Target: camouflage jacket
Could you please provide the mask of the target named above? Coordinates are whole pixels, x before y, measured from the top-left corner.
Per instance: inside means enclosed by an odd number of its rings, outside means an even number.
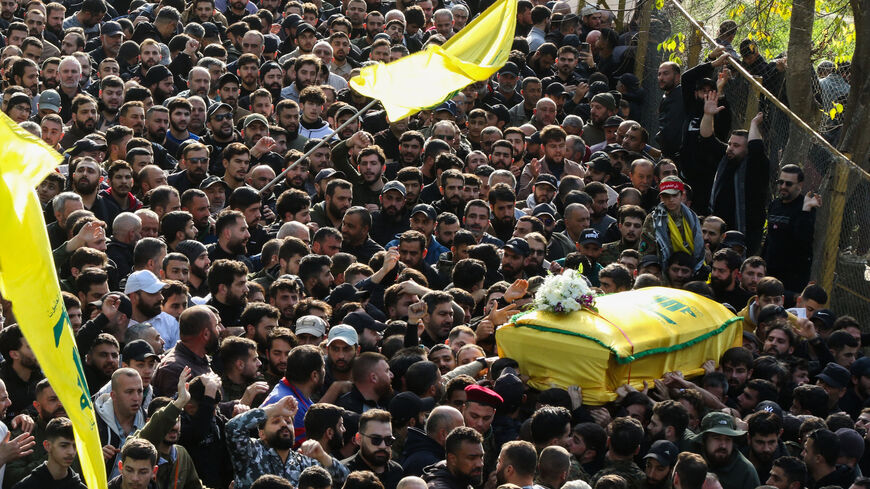
[[[603,266],[606,266],[617,261],[621,253],[626,249],[637,249],[637,243],[630,245],[621,240],[620,240],[604,244],[602,248],[602,252],[597,261]]]
[[[226,424],[227,443],[232,457],[235,474],[235,489],[248,489],[257,478],[265,474],[272,474],[287,479],[294,487],[298,486],[299,477],[304,469],[310,466],[319,465],[318,461],[290,450],[287,460],[283,462],[276,451],[267,446],[263,441],[249,437],[249,433],[267,420],[264,409],[254,409],[233,418]],[[331,466],[325,468],[329,471],[334,483],[340,487],[349,472],[347,468],[333,457]]]
[[[637,464],[630,460],[626,461],[616,461],[607,459],[605,463],[605,466],[593,476],[591,484],[594,487],[598,480],[605,475],[614,474],[618,475],[625,479],[628,484],[628,489],[640,489],[641,482],[645,480],[645,473],[641,470]]]

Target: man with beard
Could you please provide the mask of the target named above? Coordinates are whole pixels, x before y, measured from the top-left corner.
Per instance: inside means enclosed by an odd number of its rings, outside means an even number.
[[[742,232],[746,237],[746,249],[752,252],[760,247],[766,212],[765,204],[768,193],[768,171],[769,165],[762,140],[761,126],[763,122],[763,116],[760,112],[752,119],[749,131],[741,130],[733,130],[727,144],[715,138],[713,118],[724,107],[717,107],[715,93],[711,93],[705,102],[704,115],[701,120],[699,152],[710,155],[711,162],[719,158],[711,195],[710,206],[713,213],[723,219],[734,230]]]
[[[151,91],[153,99],[154,105],[162,105],[167,99],[175,94],[174,76],[166,66],[159,64],[149,68],[141,84]]]
[[[5,479],[12,481],[20,481],[26,477],[35,469],[45,462],[48,454],[43,442],[52,438],[46,431],[48,423],[55,418],[66,417],[67,413],[57,395],[47,379],[43,379],[36,386],[34,406],[38,415],[30,433],[35,443],[30,454],[19,459],[8,462],[5,466]],[[20,434],[22,430],[12,430],[11,440]]]
[[[60,108],[61,106],[60,116],[65,121],[69,120],[74,110],[70,104],[77,96],[81,94],[80,83],[83,77],[81,64],[74,56],[65,56],[60,62],[58,66],[59,80],[59,93],[61,101]]]
[[[322,300],[326,298],[330,293],[334,278],[330,270],[332,265],[332,261],[329,256],[312,254],[302,258],[299,264],[299,276],[305,288],[306,296]]]
[[[353,199],[353,185],[346,180],[336,178],[327,184],[323,202],[318,203],[313,206],[311,213],[311,221],[317,224],[319,228],[330,227],[340,229],[342,219],[345,213],[351,206]]]
[[[237,61],[236,71],[239,77],[240,83],[240,100],[244,106],[249,106],[251,102],[250,95],[259,88],[259,58],[256,54],[246,53],[241,55]],[[250,34],[258,34],[262,40],[262,33],[252,31]]]
[[[319,73],[322,68],[322,62],[320,58],[310,54],[305,54],[297,58],[294,64],[294,70],[296,74],[295,81],[288,86],[283,88],[281,92],[281,98],[290,100],[299,103],[299,96],[303,89],[317,84],[317,78]]]
[[[248,286],[246,280],[248,269],[242,262],[225,259],[217,259],[209,269],[207,281],[211,295],[207,304],[216,308],[220,316],[221,323],[227,327],[242,326],[240,317],[247,303]]]
[[[370,471],[374,473],[385,489],[395,489],[402,478],[404,473],[402,466],[392,459],[392,446],[396,440],[392,430],[392,418],[391,413],[380,409],[370,409],[360,417],[357,438],[360,448],[357,453],[341,462],[351,471]]]
[[[65,134],[59,143],[64,150],[71,148],[79,140],[94,132],[96,128],[98,114],[97,113],[97,103],[93,98],[85,94],[80,94],[75,96],[70,106],[71,110],[69,118],[71,122],[69,127],[65,128]]]
[[[412,229],[404,232],[395,240],[389,242],[387,248],[390,249],[395,246],[399,254],[399,260],[406,266],[420,271],[426,278],[431,288],[441,288],[442,284],[434,267],[426,258],[431,251],[425,247],[426,243],[426,235],[414,229],[412,224]],[[436,240],[430,237],[431,241],[437,245]],[[439,244],[438,245],[446,251],[450,251]],[[439,257],[441,252],[438,252]]]
[[[165,141],[167,130],[169,126],[169,110],[165,107],[161,105],[153,105],[146,110],[145,130],[144,137],[151,141],[162,145]],[[173,154],[174,157],[178,155]]]
[[[782,433],[783,425],[781,416],[775,412],[766,411],[762,409],[749,415],[745,420],[748,424],[749,444],[743,452],[755,468],[757,473],[761,476],[771,473],[773,461],[788,454],[785,444],[779,440],[780,433]]]
[[[550,125],[543,128],[540,133],[541,144],[544,154],[543,158],[534,160],[523,169],[520,179],[518,198],[525,199],[533,191],[533,187],[538,176],[544,174],[552,174],[559,181],[566,175],[575,175],[581,178],[586,174],[583,168],[575,162],[565,159],[567,133],[560,126]]]
[[[445,441],[446,460],[437,463],[424,469],[423,477],[430,489],[466,489],[472,486],[480,486],[483,482],[484,452],[482,435],[472,428],[461,426],[451,431]]]
[[[188,257],[190,264],[190,271],[187,284],[189,288],[190,295],[196,297],[203,297],[208,294],[208,288],[206,280],[211,261],[208,255],[208,250],[203,244],[198,241],[192,240],[187,240],[179,243],[176,247],[176,251],[183,253]]]
[[[516,195],[509,185],[502,183],[498,183],[493,186],[488,195],[488,200],[491,207],[493,215],[490,224],[495,233],[495,237],[499,239],[503,242],[507,242],[511,238],[516,223],[515,210]]]
[[[201,141],[212,148],[210,155],[209,172],[211,174],[219,176],[224,173],[224,168],[222,164],[223,152],[228,145],[241,139],[239,134],[234,130],[233,111],[233,107],[223,101],[211,105],[207,111],[206,124],[208,131]]]
[[[417,131],[405,131],[399,138],[399,153],[400,157],[399,164],[402,170],[408,167],[421,167],[421,157],[423,153],[424,139],[421,133]],[[400,181],[407,182],[400,179]],[[418,190],[417,195],[420,194]]]
[[[328,389],[334,385],[336,381],[341,382],[351,381],[353,363],[360,351],[358,334],[353,327],[341,324],[330,328],[327,339],[326,370],[326,377],[323,388]]]
[[[56,94],[59,84],[59,67],[60,59],[56,57],[45,60],[41,65],[41,69],[39,74],[39,78],[42,84],[43,91],[40,95],[39,101],[45,102],[53,99],[55,101],[50,103],[53,107],[53,112],[60,113],[60,96],[54,97],[52,93],[52,99],[47,98],[42,99],[45,94],[44,90],[53,90]]]
[[[385,184],[378,198],[380,205],[378,210],[372,213],[372,226],[369,234],[374,241],[382,246],[386,244],[397,235],[409,229],[409,222],[405,206],[406,188],[401,182],[394,180]]]
[[[296,486],[299,482],[299,476],[304,469],[318,463],[328,470],[333,481],[341,484],[349,472],[347,468],[337,460],[329,455],[325,448],[316,440],[308,440],[302,444],[298,451],[294,451],[294,424],[293,419],[297,413],[297,404],[295,398],[288,396],[280,401],[262,408],[253,409],[229,421],[226,428],[227,440],[236,474],[235,483],[238,489],[249,489],[254,481],[262,474],[274,474],[284,478]],[[250,438],[250,431],[257,427],[260,435],[257,439]]]
[[[249,406],[255,406],[259,404],[269,389],[267,383],[261,379],[258,382],[259,370],[262,364],[257,349],[257,343],[250,339],[236,336],[231,336],[222,340],[218,355],[224,365],[221,377],[222,385],[222,399],[228,401],[238,400],[242,404]]]
[[[644,457],[645,465],[644,471],[645,477],[641,487],[644,489],[669,489],[673,473],[680,451],[674,443],[666,440],[658,440],[653,443],[648,452]]]
[[[179,166],[182,170],[169,176],[167,179],[168,184],[175,188],[181,195],[190,189],[197,189],[208,176],[209,156],[209,148],[200,142],[186,144],[182,152]]]
[[[112,209],[110,216],[113,224],[113,235],[114,233],[114,220],[121,212],[134,212],[144,206],[131,192],[133,186],[134,180],[132,169],[126,161],[120,160],[115,160],[108,169],[108,174],[110,187],[105,190],[101,190],[99,194]],[[114,126],[121,131],[130,129],[122,126]]]
[[[91,343],[90,341],[84,360],[83,370],[88,384],[89,391],[97,392],[101,386],[110,380],[112,375],[118,368],[118,359],[120,355],[120,350],[118,341],[111,334],[105,333],[99,333]]]
[[[803,460],[806,465],[809,477],[808,486],[816,488],[831,486],[848,487],[855,481],[856,471],[847,465],[838,465],[837,460],[840,455],[841,449],[838,435],[826,429],[822,428],[811,432],[806,438],[802,454]]]
[[[488,105],[502,104],[508,107],[513,107],[518,104],[523,102],[523,98],[516,90],[517,81],[519,73],[519,69],[515,63],[509,61],[497,72],[497,89],[483,99],[483,104]]]
[[[783,281],[786,290],[797,292],[803,289],[808,282],[812,260],[813,239],[816,211],[822,204],[822,198],[818,193],[812,192],[803,193],[804,171],[797,165],[790,164],[782,167],[777,182],[779,196],[770,203],[768,210],[768,232],[761,255],[768,264],[769,273]]]
[[[301,345],[292,349],[289,354],[283,378],[274,387],[263,402],[263,407],[279,402],[286,397],[293,397],[299,407],[293,421],[295,429],[295,444],[299,445],[307,439],[304,422],[306,413],[312,404],[311,398],[320,393],[325,377],[324,359],[319,348],[313,345]]]
[[[383,175],[386,168],[386,156],[380,147],[371,143],[371,136],[364,132],[357,132],[347,142],[341,141],[332,150],[332,160],[337,170],[346,174],[353,185],[353,203],[364,206],[371,211],[377,210],[378,202],[386,181]],[[352,165],[353,153],[357,153],[356,158],[356,167]]]
[[[665,440],[676,445],[687,444],[683,441],[687,433],[686,431],[689,421],[689,413],[686,407],[679,402],[671,400],[667,400],[656,403],[653,407],[649,423],[646,428],[646,438],[648,443],[656,442],[660,440]]]
[[[100,187],[101,173],[101,169],[99,165],[93,158],[87,157],[76,159],[70,166],[70,170],[72,177],[72,187],[74,192],[81,196],[82,202],[84,209],[89,210],[99,219],[104,222],[112,222],[112,213],[111,208],[105,197],[100,196],[98,192]]]
[[[36,97],[39,91],[39,67],[35,61],[25,58],[18,58],[12,65],[11,72],[13,84],[18,85],[24,88],[24,92],[31,98]]]
[[[281,100],[281,91],[283,84],[284,71],[277,62],[267,62],[262,65],[259,70],[260,86],[266,89],[271,96],[271,101],[277,101]]]
[[[766,306],[766,308],[772,308],[773,314],[777,314],[777,307],[783,312],[781,318],[765,318],[765,322],[769,322],[770,326],[766,328],[765,337],[763,341],[763,354],[770,355],[780,358],[789,358],[794,352],[798,337],[786,319],[787,315],[779,306]]]
[[[717,301],[721,303],[727,303],[733,306],[738,307],[747,303],[752,296],[751,294],[741,288],[738,281],[739,270],[741,263],[741,257],[737,252],[729,248],[723,248],[714,253],[712,260],[710,284],[714,292],[714,296]]]
[[[133,313],[130,321],[130,325],[147,322],[159,331],[174,332],[178,330],[178,324],[176,319],[170,315],[162,311],[163,298],[161,292],[167,285],[159,280],[150,270],[141,270],[133,272],[128,278],[125,287],[125,292],[129,297],[133,307]],[[176,335],[167,335],[171,338]]]
[[[712,262],[713,255],[721,248],[723,239],[727,229],[725,221],[718,217],[711,215],[704,218],[702,225],[702,235],[705,247],[705,259],[708,263]]]
[[[663,156],[672,157],[678,153],[682,144],[684,121],[686,115],[684,109],[683,89],[681,85],[681,77],[680,66],[673,62],[668,61],[661,64],[658,70],[657,77],[659,88],[665,93],[659,105],[659,127],[655,137],[656,141],[661,149]],[[714,93],[716,98],[718,99],[718,94]]]
[[[349,80],[350,71],[356,66],[348,57],[352,49],[350,39],[346,33],[339,31],[332,33],[328,39],[333,51],[333,59],[329,66],[330,72]]]
[[[247,242],[250,237],[247,221],[244,214],[236,210],[226,209],[219,214],[215,224],[215,231],[218,241],[207,246],[210,260],[213,263],[219,259],[229,259],[242,262],[250,270],[254,270],[247,256]]]
[[[775,487],[778,489],[801,489],[807,486],[807,468],[804,462],[800,458],[792,456],[786,456],[775,459],[772,464],[769,477],[764,484]],[[852,488],[857,487],[852,484]],[[860,488],[864,486],[856,486]]]
[[[297,341],[292,331],[288,328],[278,326],[273,328],[268,332],[264,347],[266,355],[262,371],[265,380],[271,389],[275,387],[282,379],[286,370],[288,356],[290,352],[295,346]]]
[[[460,218],[463,216],[465,205],[463,194],[465,180],[461,172],[451,168],[442,172],[439,178],[440,182],[439,188],[442,198],[432,203],[432,205],[438,215],[447,212],[451,213]],[[450,243],[441,243],[449,248]]]
[[[393,376],[386,357],[378,353],[370,352],[364,352],[355,359],[352,368],[352,378],[353,385],[350,391],[340,397],[336,403],[340,407],[359,414],[371,409],[385,409],[386,402],[392,393],[392,380]]]
[[[501,260],[501,265],[499,271],[507,282],[511,283],[518,279],[524,278],[524,266],[528,257],[530,256],[531,250],[528,243],[525,239],[515,237],[509,239],[504,247],[504,253]]]
[[[607,119],[616,114],[617,106],[614,96],[607,92],[597,94],[593,96],[589,105],[590,109],[589,121],[583,127],[583,139],[586,144],[590,146],[606,141],[605,134],[604,125]]]
[[[177,155],[178,150],[183,143],[188,140],[199,141],[200,137],[194,134],[188,130],[192,108],[190,103],[187,99],[180,97],[176,97],[168,104],[169,118],[169,128],[165,135],[165,148],[173,155]]]
[[[277,97],[273,94],[273,100],[280,100],[275,107],[275,118],[279,126],[283,127],[287,132],[287,148],[303,151],[307,140],[306,137],[299,135],[299,107],[296,101],[281,98],[280,91]],[[328,157],[329,152],[329,148],[324,148]],[[274,87],[266,86],[271,91]],[[310,157],[314,160],[314,154]],[[281,82],[278,83],[280,88]]]
[[[161,62],[162,56],[158,42],[150,38],[144,40],[141,44],[139,50],[139,63],[122,76],[126,80],[135,80],[141,82],[145,80],[148,70]]]
[[[616,262],[623,251],[629,249],[636,250],[638,246],[643,223],[646,217],[646,213],[641,207],[634,205],[624,205],[619,208],[617,226],[620,232],[621,236],[620,240],[604,244],[598,262],[604,266]]]
[[[0,377],[5,385],[12,403],[9,407],[9,419],[21,413],[32,404],[35,398],[33,393],[36,385],[44,378],[42,374],[35,356],[26,339],[17,325],[12,325],[3,329],[0,335],[0,351],[5,359],[0,367]]]
[[[269,287],[267,294],[269,305],[277,309],[279,313],[278,324],[284,327],[293,328],[295,324],[294,321],[294,314],[295,308],[299,300],[301,291],[297,281],[289,277],[278,277]],[[242,324],[246,326],[245,322]]]
[[[358,261],[362,263],[368,263],[372,256],[378,252],[385,250],[382,246],[376,242],[369,236],[369,232],[372,228],[372,218],[369,212],[365,207],[355,206],[348,209],[345,213],[342,219],[341,229],[342,237],[342,251],[356,256]]]
[[[486,232],[489,226],[490,218],[490,206],[485,201],[478,199],[469,201],[466,205],[463,220],[463,227],[471,232],[478,244],[485,243],[491,243],[498,247],[504,246],[504,242]]]
[[[201,66],[197,66],[192,68],[189,74],[187,83],[188,89],[181,92],[177,95],[184,97],[200,96],[204,101],[210,99],[209,95],[210,91],[211,78],[208,68]]]
[[[496,469],[496,480],[498,485],[507,484],[514,484],[522,488],[537,489],[544,489],[534,482],[538,455],[534,445],[527,441],[514,440],[507,443],[502,446],[498,457]]]
[[[320,402],[310,406],[307,412],[304,420],[305,424],[305,432],[308,439],[318,441],[325,449],[334,454],[338,454],[340,450],[344,445],[344,435],[346,431],[343,419],[344,409],[325,402]]]
[[[171,395],[174,391],[183,370],[188,366],[191,370],[191,376],[198,376],[212,373],[209,355],[217,351],[220,334],[223,329],[219,317],[212,307],[204,305],[197,305],[184,310],[179,317],[179,328],[180,340],[173,348],[168,351],[159,364],[152,380],[152,384],[156,395]]]
[[[751,463],[738,451],[734,445],[735,438],[743,438],[746,432],[742,430],[737,430],[734,418],[729,414],[722,412],[711,412],[702,419],[700,427],[701,433],[695,439],[703,444],[701,454],[707,462],[710,471],[717,475],[724,489],[741,489],[749,487],[756,487],[760,484],[757,472]]]
[[[181,430],[181,422],[180,415],[185,408],[191,397],[187,387],[187,381],[190,377],[189,373],[182,373],[178,383],[177,394],[174,399],[165,398],[157,398],[148,405],[148,420],[142,429],[130,435],[131,440],[146,439],[156,447],[159,457],[156,469],[155,477],[158,484],[172,485],[183,488],[201,484],[191,456],[183,446],[178,443]]]
[[[133,130],[134,137],[143,137],[145,133],[145,109],[142,101],[129,101],[120,106],[118,113],[118,124],[128,127]]]

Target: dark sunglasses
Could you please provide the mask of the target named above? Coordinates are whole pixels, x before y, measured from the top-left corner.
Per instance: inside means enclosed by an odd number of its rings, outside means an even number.
[[[780,179],[779,178],[776,182],[776,184],[780,186],[784,185],[787,187],[792,187],[794,184],[795,183],[791,181],[787,181]]]
[[[227,113],[220,114],[216,114],[212,115],[212,119],[219,122],[228,119],[232,117],[232,113],[231,112],[227,112]]]
[[[361,433],[359,434],[363,436],[369,438],[374,446],[379,446],[383,443],[388,447],[392,446],[396,439],[395,437],[391,436],[384,437],[379,435],[368,435]]]

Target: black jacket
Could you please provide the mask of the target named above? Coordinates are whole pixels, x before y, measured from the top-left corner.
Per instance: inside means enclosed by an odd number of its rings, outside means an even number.
[[[109,258],[115,262],[119,277],[127,277],[133,269],[133,246],[126,243],[110,240],[107,244],[107,248],[106,253]]]
[[[50,473],[47,467],[47,461],[32,471],[29,475],[11,487],[15,489],[87,489],[87,487],[82,481],[77,473],[68,467],[65,479],[55,480]]]
[[[424,432],[418,428],[410,427],[408,429],[406,443],[403,451],[406,455],[401,463],[405,470],[406,475],[412,475],[419,476],[423,474],[426,467],[433,465],[444,459],[445,453],[444,448]]]
[[[762,257],[766,260],[768,274],[779,278],[788,291],[801,292],[809,280],[813,254],[813,244],[816,210],[803,211],[804,194],[800,194],[792,202],[784,203],[781,198],[774,199],[768,207],[767,224],[767,234],[762,251]]]
[[[383,485],[385,489],[396,489],[399,482],[404,476],[404,472],[402,466],[394,460],[388,460],[388,464],[386,470],[380,474],[375,474]],[[359,452],[341,462],[351,471],[371,471],[371,467],[363,459]]]
[[[446,461],[441,461],[434,465],[429,466],[424,469],[423,479],[426,481],[429,489],[469,489],[471,486],[464,481],[457,479],[446,467]]]

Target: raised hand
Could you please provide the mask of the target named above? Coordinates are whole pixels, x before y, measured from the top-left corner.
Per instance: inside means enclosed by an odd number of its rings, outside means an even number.
[[[718,105],[718,93],[713,91],[707,93],[704,97],[704,114],[715,115],[726,108]]]

